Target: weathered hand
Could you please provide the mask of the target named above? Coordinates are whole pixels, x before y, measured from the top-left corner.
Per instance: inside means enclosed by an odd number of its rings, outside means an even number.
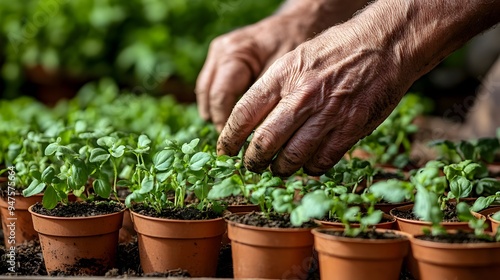
[[[379,39],[373,37],[359,38],[351,25],[344,24],[333,28],[321,35],[303,44],[274,63],[269,69],[249,90],[236,105],[219,139],[218,146],[218,154],[236,154],[249,135],[255,129],[253,137],[245,154],[244,161],[248,169],[255,171],[263,171],[272,162],[271,169],[275,175],[288,176],[303,166],[308,174],[321,174],[333,166],[350,147],[380,124],[396,105],[410,84],[409,79],[402,79],[400,69],[397,60],[389,50],[375,48]]]
[[[235,106],[219,138],[217,150],[219,154],[236,154],[253,130],[254,134],[244,156],[244,163],[251,171],[261,171],[271,165],[271,169],[276,175],[287,176],[302,167],[310,174],[321,174],[333,166],[356,141],[368,134],[387,117],[413,82],[440,62],[443,58],[462,45],[473,36],[500,21],[500,1],[481,0],[458,3],[441,0],[418,1],[414,0],[378,0],[352,19],[343,24],[331,28],[319,36],[301,45],[275,62],[261,78],[255,83]]]
[[[216,38],[211,44],[205,64],[197,80],[196,88],[198,107],[201,117],[214,123],[219,131],[221,131],[238,97],[242,95],[255,80],[277,59],[286,53],[292,50],[301,43],[333,25],[348,19],[359,9],[366,4],[368,0],[288,0],[285,4],[276,14],[257,23]]]
[[[212,121],[220,132],[224,125],[236,101],[272,62],[295,47],[302,42],[307,39],[305,31],[301,29],[298,22],[289,16],[276,15],[260,22],[218,37],[211,43],[205,64],[197,80],[196,86],[197,100],[199,112],[202,118]]]

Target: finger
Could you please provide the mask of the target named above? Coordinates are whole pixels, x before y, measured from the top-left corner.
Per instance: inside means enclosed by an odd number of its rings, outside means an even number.
[[[198,111],[200,115],[200,117],[207,121],[211,120],[210,116],[209,103],[209,94],[214,74],[215,74],[215,60],[209,51],[206,61],[197,79],[196,84],[195,90],[197,102]]]
[[[267,168],[276,154],[282,147],[293,135],[297,129],[303,125],[310,116],[312,112],[311,100],[308,93],[304,93],[296,92],[283,98],[254,133],[253,137],[245,153],[244,160],[245,165],[250,171],[259,172]]]
[[[217,129],[220,132],[225,124],[236,102],[237,98],[241,95],[248,89],[252,76],[252,72],[248,65],[242,61],[234,59],[232,59],[217,67],[217,71],[214,76],[210,90],[209,99],[209,110],[211,118]]]
[[[312,116],[297,130],[291,139],[287,142],[285,147],[282,149],[274,160],[271,166],[271,171],[275,176],[288,177],[301,168],[317,150],[320,145],[325,138],[329,131],[333,129],[332,117],[321,113],[321,115]]]
[[[262,78],[250,88],[236,104],[230,116],[219,137],[217,145],[217,154],[236,155],[245,141],[258,124],[268,115],[280,100],[280,94],[281,88],[275,79],[270,82],[265,82]]]

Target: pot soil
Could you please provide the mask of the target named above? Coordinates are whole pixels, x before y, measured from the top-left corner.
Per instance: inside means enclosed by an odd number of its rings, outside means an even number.
[[[472,238],[470,233],[457,232],[446,236],[436,237],[417,236],[411,239],[411,246],[413,255],[417,261],[417,269],[421,280],[434,279],[474,280],[477,279],[490,279],[495,275],[500,275],[500,243],[496,242],[489,242]]]
[[[381,222],[373,226],[373,228],[382,229],[394,229],[396,226],[396,220],[394,217],[384,213]],[[340,221],[336,220],[315,220],[320,226],[324,227],[342,229],[345,227]],[[359,228],[359,224],[355,223],[351,223],[350,226],[354,228]]]
[[[225,221],[215,213],[204,213],[194,208],[170,208],[158,213],[153,210],[137,206],[131,212],[132,218],[138,239],[141,265],[144,273],[164,272],[173,269],[181,268],[188,271],[192,277],[212,277],[216,275],[217,261],[221,245],[222,236],[225,231]]]
[[[32,216],[28,211],[29,206],[42,201],[42,194],[29,197],[25,197],[18,193],[13,196],[7,196],[6,192],[2,191],[2,196],[0,199],[0,209],[4,239],[4,244],[11,246],[17,246],[25,241],[37,239],[38,235],[33,226]]]
[[[84,203],[76,202],[65,205],[59,205],[51,210],[44,209],[41,204],[36,204],[27,209],[32,214],[34,229],[38,231],[46,269],[49,274],[61,271],[65,273],[76,269],[90,275],[102,275],[111,268],[115,266],[116,261],[119,230],[122,226],[124,205],[115,203]]]
[[[406,232],[412,235],[420,235],[424,233],[424,229],[430,229],[431,225],[431,222],[423,221],[419,220],[413,213],[413,204],[408,205],[395,208],[389,213],[396,218],[397,227],[401,231]],[[447,230],[462,230],[466,231],[470,229],[468,222],[460,222],[456,216],[454,207],[445,210],[445,214],[444,221],[440,224]],[[473,213],[476,217],[484,219],[484,216],[477,213]]]
[[[408,253],[410,235],[402,232],[387,230],[379,230],[371,231],[359,237],[354,238],[344,236],[342,229],[331,229],[319,228],[312,231],[314,235],[315,249],[318,251],[320,272],[321,279],[361,279],[382,280],[399,279],[404,257]]]
[[[231,242],[234,278],[254,278],[277,279],[306,279],[308,275],[312,259],[313,251],[313,238],[310,227],[314,226],[312,223],[306,224],[304,228],[295,228],[290,224],[288,215],[275,215],[271,214],[269,218],[260,213],[253,212],[242,215],[232,215],[227,217],[228,225],[228,235]]]

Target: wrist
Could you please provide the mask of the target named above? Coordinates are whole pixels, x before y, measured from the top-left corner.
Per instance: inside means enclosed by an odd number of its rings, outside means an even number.
[[[388,50],[392,60],[398,65],[402,76],[410,77],[410,83],[429,71],[433,68],[448,55],[460,47],[477,34],[496,24],[500,19],[500,1],[484,0],[464,1],[453,1],[431,0],[426,1],[412,0],[379,0],[371,5],[364,11],[353,19],[355,28],[362,29],[355,32],[372,38],[367,42],[373,42],[372,48],[380,48]]]

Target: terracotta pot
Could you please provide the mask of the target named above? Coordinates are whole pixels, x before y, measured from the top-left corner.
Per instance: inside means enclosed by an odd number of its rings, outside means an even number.
[[[487,217],[487,219],[486,221],[489,227],[488,227],[487,231],[491,232],[496,233],[496,229],[498,225],[497,223],[497,226],[493,225],[495,222],[491,219],[490,214],[493,214],[499,211],[500,211],[500,206],[492,206],[494,207],[490,207],[478,212],[478,214],[480,214],[486,217]]]
[[[387,214],[383,214],[383,218],[389,220],[391,221],[389,221],[380,223],[375,225],[375,228],[380,229],[394,229],[396,225],[396,220],[394,217]],[[334,222],[319,220],[315,220],[315,222],[319,224],[323,227],[332,228],[343,229],[344,225],[340,222]],[[355,228],[359,228],[359,224],[351,224],[351,227]]]
[[[20,194],[12,196],[10,201],[7,196],[0,199],[0,208],[4,238],[4,244],[7,246],[16,246],[21,244],[25,241],[33,240],[38,238],[38,235],[33,226],[32,216],[28,211],[29,206],[42,201],[43,194],[41,194],[29,197],[25,197]],[[15,209],[11,211],[7,208],[12,205]],[[15,203],[9,206],[9,202],[14,202]]]
[[[311,229],[303,228],[266,228],[246,225],[229,221],[228,224],[228,235],[231,242],[233,265],[233,273],[235,279],[248,278],[279,279],[306,279],[313,254],[313,245],[314,241],[311,233]]]
[[[491,213],[487,215],[489,221],[490,221],[492,232],[494,234],[496,234],[500,225],[500,221],[496,220],[492,218],[492,215],[500,211],[500,207],[496,207]]]
[[[261,208],[257,205],[253,204],[248,204],[250,205],[234,205],[228,206],[226,210],[229,212],[233,214],[242,214],[252,212],[259,212]],[[230,240],[227,233],[227,222],[225,226],[226,230],[222,238],[222,244],[225,245],[230,244]]]
[[[216,272],[218,257],[221,245],[221,240],[225,230],[225,221],[221,218],[206,220],[177,220],[161,218],[156,218],[143,215],[131,211],[132,219],[135,229],[137,232],[141,265],[144,273],[165,272],[169,270],[181,268],[188,271],[192,277],[214,277]]]
[[[343,279],[347,280],[356,279],[384,280],[399,279],[400,273],[404,258],[408,252],[410,235],[405,233],[396,231],[376,230],[380,232],[394,232],[407,238],[399,239],[379,239],[375,240],[358,238],[350,238],[326,234],[329,232],[341,232],[341,229],[331,229],[319,228],[312,231],[314,235],[315,248],[318,252],[319,258],[320,275],[321,279]]]
[[[122,227],[119,231],[119,242],[122,243],[127,243],[133,240],[133,239],[137,234],[134,228],[134,226],[131,218],[131,214],[128,208],[124,211]]]
[[[395,217],[397,222],[397,225],[400,231],[406,232],[413,235],[418,235],[422,234],[424,229],[430,229],[431,223],[426,221],[414,220],[407,219],[398,217],[393,214],[393,211],[391,211],[391,215]],[[447,230],[462,230],[466,231],[471,230],[467,222],[442,222],[441,225]],[[394,208],[401,211],[407,211],[413,208],[413,204],[409,205]],[[483,218],[485,217],[476,213],[476,217]]]
[[[413,255],[417,261],[418,274],[421,280],[438,279],[468,280],[485,279],[490,279],[494,278],[500,274],[500,243],[472,243],[462,244],[452,243],[454,244],[428,241],[421,240],[414,237],[410,239]]]
[[[111,268],[115,266],[117,253],[118,241],[118,233],[122,225],[124,209],[119,212],[110,214],[86,217],[58,217],[41,215],[32,211],[32,206],[28,209],[33,218],[33,224],[35,229],[39,234],[40,242],[46,268],[48,273],[55,271],[64,271],[68,272],[78,269],[84,273],[92,275],[103,275]]]

